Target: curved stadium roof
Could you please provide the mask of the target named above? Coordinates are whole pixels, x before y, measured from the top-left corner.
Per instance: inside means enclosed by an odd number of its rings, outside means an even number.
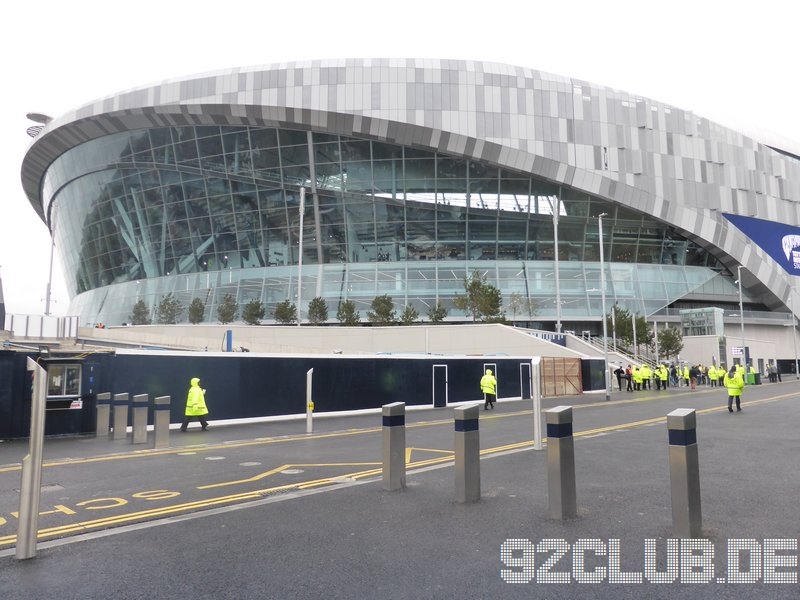
[[[63,152],[85,141],[126,130],[155,127],[197,125],[264,126],[303,129],[366,138],[439,151],[527,173],[626,205],[675,226],[733,270],[740,263],[760,281],[749,291],[763,295],[766,305],[780,306],[790,290],[789,279],[766,253],[753,245],[720,215],[725,212],[788,223],[800,223],[800,167],[798,147],[773,151],[775,139],[762,142],[680,108],[579,80],[510,65],[458,60],[416,59],[344,59],[288,63],[235,69],[177,79],[116,94],[81,107],[48,123],[32,144],[22,164],[22,186],[38,214],[46,220],[49,207],[41,205],[40,186],[49,164]]]

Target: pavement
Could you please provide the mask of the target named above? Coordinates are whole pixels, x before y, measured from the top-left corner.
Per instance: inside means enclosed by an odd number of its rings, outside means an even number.
[[[798,554],[797,460],[800,381],[746,387],[741,413],[728,414],[724,390],[708,388],[637,392],[613,391],[610,403],[601,394],[545,399],[542,406],[573,405],[578,517],[564,521],[548,518],[547,450],[532,450],[532,412],[529,400],[500,400],[495,411],[480,411],[481,499],[471,503],[457,503],[454,492],[452,408],[407,411],[407,487],[393,492],[382,490],[380,413],[314,418],[314,434],[305,434],[305,419],[212,425],[209,431],[172,432],[169,450],[157,451],[103,438],[48,438],[45,444],[39,542],[36,557],[19,561],[13,556],[14,512],[18,509],[19,463],[29,448],[26,441],[0,442],[0,597],[4,599],[169,598],[434,598],[797,598],[800,593]],[[697,408],[703,524],[701,539],[673,541],[667,437],[664,415],[678,407]],[[734,554],[736,544],[749,550]]]

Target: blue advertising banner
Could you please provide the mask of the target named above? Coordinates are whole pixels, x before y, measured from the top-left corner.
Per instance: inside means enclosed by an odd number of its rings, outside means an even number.
[[[757,245],[766,252],[791,275],[800,276],[800,227],[792,226],[781,223],[750,217],[725,213],[721,214]]]

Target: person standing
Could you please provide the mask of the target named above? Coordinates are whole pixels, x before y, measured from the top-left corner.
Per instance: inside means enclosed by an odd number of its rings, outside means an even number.
[[[717,387],[718,383],[718,379],[720,375],[720,371],[716,366],[712,364],[708,369],[708,375],[711,388],[712,387]]]
[[[496,400],[496,387],[497,381],[493,374],[491,369],[486,369],[485,374],[481,379],[480,382],[481,389],[484,394],[485,400],[484,410],[488,410],[489,407],[494,408],[494,403]]]
[[[626,370],[625,377],[627,384],[627,391],[631,392],[633,391],[632,382],[632,368],[630,364],[629,364]]]
[[[657,374],[660,379],[661,384],[659,389],[666,390],[668,386],[669,373],[666,365],[662,364],[659,369]]]
[[[613,371],[616,376],[618,384],[618,387],[619,391],[622,391],[622,380],[625,375],[625,371],[622,367],[622,365],[620,365]]]
[[[196,417],[200,422],[202,431],[206,431],[208,427],[206,416],[209,412],[206,405],[204,396],[205,390],[199,386],[200,379],[195,377],[191,379],[189,392],[188,392],[184,418],[180,430],[186,433],[189,422]]]
[[[695,391],[696,387],[699,375],[699,369],[696,365],[692,365],[690,369],[689,369],[691,389]]]
[[[646,364],[641,365],[640,369],[642,388],[642,390],[647,390],[652,389],[652,385],[651,381],[652,375],[652,371],[648,364],[644,363]]]
[[[740,401],[744,384],[744,380],[741,374],[737,369],[736,366],[732,366],[729,372],[726,373],[723,379],[723,383],[728,391],[728,409],[732,414],[733,410],[732,406],[735,399],[737,413],[741,410]]]

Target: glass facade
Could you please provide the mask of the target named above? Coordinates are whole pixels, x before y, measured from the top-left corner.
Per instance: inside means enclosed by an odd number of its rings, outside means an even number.
[[[438,302],[448,308],[450,320],[468,319],[451,305],[454,296],[463,292],[463,279],[477,269],[501,290],[508,318],[545,324],[556,321],[555,295],[559,285],[563,323],[601,320],[598,214],[607,213],[603,225],[607,301],[648,316],[710,281],[718,271],[713,257],[666,224],[604,200],[521,173],[434,152],[372,141],[304,131],[264,128],[197,126],[140,130],[111,135],[77,146],[59,157],[48,169],[41,189],[73,299],[70,309],[87,323],[117,324],[128,321],[134,304],[141,299],[153,310],[164,295],[172,292],[186,307],[196,297],[206,304],[205,321],[216,322],[216,306],[229,293],[242,305],[254,299],[264,301],[269,315],[279,301],[298,299],[298,261],[302,251],[301,316],[314,296],[324,297],[333,315],[343,299],[353,300],[364,317],[375,295],[389,294],[399,310],[410,304],[423,316]],[[535,315],[512,312],[508,304],[513,293],[534,301]],[[303,226],[300,232],[300,188],[305,188]],[[557,249],[553,212],[558,211]],[[557,252],[560,276],[554,275]]]

